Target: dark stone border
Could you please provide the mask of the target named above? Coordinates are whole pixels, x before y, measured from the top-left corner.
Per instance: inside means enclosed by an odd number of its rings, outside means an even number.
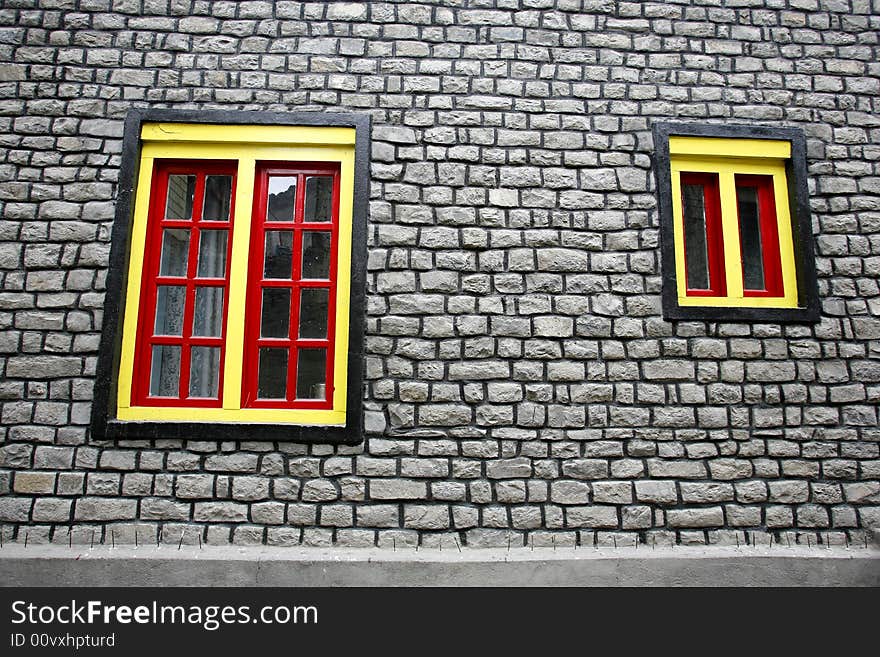
[[[356,444],[363,440],[363,400],[367,225],[369,200],[370,117],[366,114],[304,112],[210,111],[159,109],[134,109],[126,116],[115,216],[112,235],[103,323],[91,419],[91,436],[97,439],[265,440],[294,442]],[[136,422],[117,420],[115,395],[121,351],[121,322],[124,312],[136,182],[139,174],[141,124],[148,121],[246,125],[262,125],[350,127],[356,130],[352,227],[351,284],[349,327],[347,410],[345,427],[228,423]]]
[[[653,165],[658,191],[660,226],[663,317],[669,320],[808,322],[818,322],[820,313],[807,182],[806,143],[804,133],[797,128],[737,125],[691,124],[659,122],[653,124],[654,155]],[[785,140],[791,143],[791,157],[786,163],[786,169],[798,292],[798,308],[764,308],[684,307],[678,305],[672,204],[669,136],[689,136]]]

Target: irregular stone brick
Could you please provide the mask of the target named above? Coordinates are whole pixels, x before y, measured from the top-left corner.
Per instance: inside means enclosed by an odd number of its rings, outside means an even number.
[[[606,506],[590,505],[592,506],[574,507],[568,507],[566,510],[566,523],[568,527],[616,528],[619,526],[618,519],[617,507],[611,506]]]
[[[93,497],[85,497],[76,500],[74,515],[74,520],[99,521],[136,519],[137,501],[128,499]]]
[[[504,479],[527,478],[531,476],[532,466],[530,458],[516,458],[488,461],[486,464],[486,476],[492,479]]]
[[[721,507],[710,507],[708,508],[676,509],[671,509],[667,511],[667,520],[670,527],[678,528],[681,527],[712,527],[724,525],[723,511]]]
[[[26,523],[33,503],[33,498],[27,497],[6,497],[0,499],[0,520],[7,522],[19,522]]]
[[[50,494],[54,492],[56,477],[56,473],[34,472],[17,472],[14,478],[13,489],[16,493],[25,494]]]
[[[189,475],[177,475],[175,486],[175,493],[177,497],[184,498],[209,498],[213,497],[214,485],[214,475],[193,474]]]
[[[449,514],[448,510],[445,506],[435,505],[431,506],[427,505],[405,505],[404,510],[404,527],[429,530],[445,529],[450,526]]]
[[[590,488],[588,484],[578,481],[570,481],[560,480],[551,483],[551,492],[550,497],[553,502],[560,504],[585,504],[589,502]]]
[[[421,481],[398,479],[377,479],[369,482],[369,494],[372,499],[382,500],[399,499],[419,499],[424,497],[427,491],[427,485]]]
[[[190,504],[186,503],[176,502],[172,500],[160,498],[146,498],[141,501],[140,510],[141,518],[145,519],[164,520],[188,520],[190,516]]]
[[[246,522],[248,519],[248,507],[244,504],[229,502],[198,502],[194,504],[193,520],[203,522]]]

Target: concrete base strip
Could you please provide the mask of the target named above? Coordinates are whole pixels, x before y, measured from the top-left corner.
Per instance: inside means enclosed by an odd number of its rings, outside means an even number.
[[[0,551],[0,582],[4,586],[278,586],[301,587],[326,586],[880,586],[880,551],[876,548],[808,547],[687,547],[599,549],[504,549],[421,550],[286,548],[221,546],[101,547],[6,544]]]

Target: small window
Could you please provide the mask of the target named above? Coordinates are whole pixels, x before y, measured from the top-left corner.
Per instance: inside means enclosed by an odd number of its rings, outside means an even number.
[[[806,188],[805,146],[802,132],[791,129],[750,128],[741,126],[697,126],[660,123],[655,125],[655,170],[659,189],[663,254],[663,306],[666,319],[789,321],[817,321],[819,312]]]
[[[368,121],[361,117],[243,113],[194,113],[163,110],[132,114],[127,123],[120,197],[114,231],[93,427],[96,437],[196,437],[346,442],[360,441],[366,203]]]

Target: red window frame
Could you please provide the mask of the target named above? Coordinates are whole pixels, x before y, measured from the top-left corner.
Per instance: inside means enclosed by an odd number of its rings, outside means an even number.
[[[737,190],[746,187],[752,187],[756,189],[758,202],[759,220],[761,235],[761,244],[765,286],[763,290],[744,288],[744,296],[751,297],[778,297],[784,294],[781,263],[781,256],[773,181],[773,177],[769,175],[749,175],[735,174],[735,185]],[[741,218],[737,209],[737,220],[741,230]],[[745,272],[742,277],[745,281]]]
[[[229,278],[235,202],[237,163],[228,161],[186,160],[155,160],[148,214],[135,358],[132,391],[132,403],[136,405],[153,406],[219,407],[222,400],[227,314],[229,299]],[[193,346],[220,347],[218,393],[217,398],[189,397],[190,353]],[[150,381],[152,370],[152,347],[160,345],[181,346],[178,397],[150,396]],[[200,287],[223,287],[224,295],[220,337],[192,336],[196,283]],[[180,336],[154,335],[158,287],[161,285],[185,286],[184,321]],[[200,232],[209,229],[227,229],[226,266],[223,278],[197,278]],[[165,228],[190,230],[186,276],[159,276],[163,234]],[[227,221],[208,221],[202,219],[204,200],[205,178],[210,175],[232,176],[229,216]],[[168,181],[170,175],[188,175],[196,177],[191,219],[165,219]]]
[[[682,212],[682,224],[686,219],[683,188],[686,184],[703,187],[704,208],[706,228],[706,243],[710,285],[710,289],[695,289],[686,284],[686,295],[694,297],[711,297],[724,296],[726,292],[726,282],[724,260],[724,243],[721,213],[719,178],[716,173],[704,173],[682,172],[680,177]],[[685,266],[686,280],[690,280],[690,273],[687,269],[687,243],[685,226],[682,225],[682,240],[685,251]]]
[[[241,408],[332,409],[335,338],[335,328],[339,223],[340,170],[339,164],[323,163],[257,162],[248,269],[249,275],[246,308],[242,395]],[[285,399],[261,399],[257,397],[259,378],[259,351],[261,347],[287,348],[288,352]],[[299,349],[322,348],[326,350],[324,399],[296,399],[296,392]],[[328,288],[327,338],[322,339],[299,337],[301,291],[308,288]],[[261,337],[263,290],[271,287],[291,289],[290,313],[287,338]],[[264,278],[265,236],[267,231],[293,231],[292,270],[290,279],[268,279]],[[330,233],[330,258],[328,279],[302,279],[302,254],[303,234],[310,231]],[[304,222],[306,179],[311,176],[333,177],[331,222]],[[293,221],[267,221],[269,176],[297,177]]]

